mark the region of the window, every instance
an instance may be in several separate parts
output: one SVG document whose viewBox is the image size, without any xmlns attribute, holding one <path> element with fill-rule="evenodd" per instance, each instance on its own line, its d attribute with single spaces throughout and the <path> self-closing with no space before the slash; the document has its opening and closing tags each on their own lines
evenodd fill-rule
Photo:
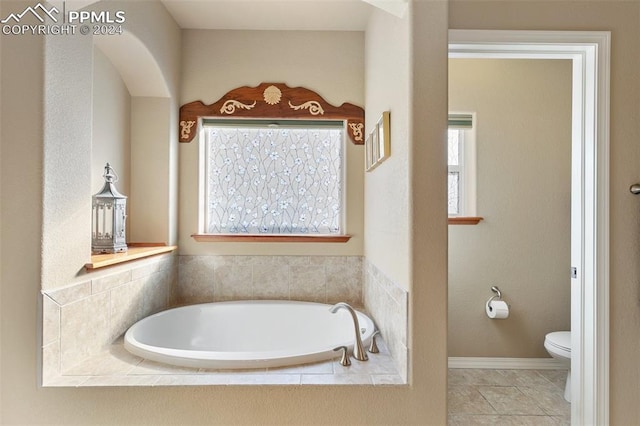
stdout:
<svg viewBox="0 0 640 426">
<path fill-rule="evenodd" d="M 202 215 L 201 228 L 207 234 L 258 235 L 343 235 L 344 195 L 343 183 L 344 131 L 344 122 L 259 121 L 255 120 L 238 122 L 204 121 L 204 141 L 202 154 L 204 177 L 201 192 Z"/>
<path fill-rule="evenodd" d="M 474 115 L 469 113 L 463 114 L 449 114 L 448 141 L 448 215 L 454 217 L 475 216 L 475 144 Z"/>
</svg>

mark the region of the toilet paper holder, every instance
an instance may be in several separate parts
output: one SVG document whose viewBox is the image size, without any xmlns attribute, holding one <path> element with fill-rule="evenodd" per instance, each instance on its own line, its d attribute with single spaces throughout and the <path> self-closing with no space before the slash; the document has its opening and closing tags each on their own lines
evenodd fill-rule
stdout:
<svg viewBox="0 0 640 426">
<path fill-rule="evenodd" d="M 493 296 L 488 300 L 487 304 L 493 300 L 502 300 L 502 294 L 500 290 L 497 286 L 492 286 L 490 290 L 497 294 Z"/>
</svg>

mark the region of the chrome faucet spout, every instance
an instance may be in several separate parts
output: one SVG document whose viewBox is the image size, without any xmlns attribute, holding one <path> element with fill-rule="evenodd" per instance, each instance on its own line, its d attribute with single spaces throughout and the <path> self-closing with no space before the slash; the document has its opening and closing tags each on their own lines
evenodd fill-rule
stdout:
<svg viewBox="0 0 640 426">
<path fill-rule="evenodd" d="M 339 302 L 331 307 L 330 311 L 335 314 L 338 310 L 343 309 L 347 310 L 351 315 L 353 321 L 355 336 L 355 341 L 353 350 L 353 354 L 354 358 L 360 361 L 367 361 L 368 357 L 362 345 L 361 334 L 359 323 L 356 312 L 350 305 L 344 302 Z"/>
</svg>

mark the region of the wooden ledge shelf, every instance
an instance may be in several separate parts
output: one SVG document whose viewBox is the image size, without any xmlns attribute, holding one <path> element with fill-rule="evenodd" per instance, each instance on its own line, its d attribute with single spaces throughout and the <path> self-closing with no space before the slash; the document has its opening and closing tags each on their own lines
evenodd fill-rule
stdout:
<svg viewBox="0 0 640 426">
<path fill-rule="evenodd" d="M 451 225 L 476 225 L 481 221 L 484 219 L 481 217 L 449 217 L 448 220 L 448 224 Z"/>
<path fill-rule="evenodd" d="M 351 235 L 229 235 L 207 234 L 192 234 L 192 237 L 198 242 L 243 242 L 247 243 L 260 242 L 276 242 L 305 243 L 346 243 L 351 237 Z"/>
<path fill-rule="evenodd" d="M 92 255 L 90 263 L 85 264 L 85 269 L 89 271 L 119 264 L 152 256 L 171 252 L 177 249 L 177 246 L 167 246 L 166 244 L 158 243 L 129 243 L 127 252 L 111 254 L 102 254 Z"/>
</svg>

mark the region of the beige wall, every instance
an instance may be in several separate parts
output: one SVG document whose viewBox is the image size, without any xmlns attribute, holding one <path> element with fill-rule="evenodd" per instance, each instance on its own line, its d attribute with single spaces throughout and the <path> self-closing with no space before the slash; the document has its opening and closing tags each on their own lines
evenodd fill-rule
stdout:
<svg viewBox="0 0 640 426">
<path fill-rule="evenodd" d="M 449 19 L 451 28 L 466 29 L 604 30 L 612 32 L 611 68 L 610 199 L 610 319 L 610 424 L 635 424 L 640 416 L 640 407 L 637 403 L 637 385 L 640 381 L 640 371 L 637 367 L 637 357 L 640 352 L 640 312 L 638 283 L 640 279 L 640 241 L 639 200 L 628 192 L 629 185 L 640 180 L 640 147 L 637 142 L 640 138 L 640 103 L 640 83 L 637 78 L 640 67 L 640 51 L 637 47 L 637 41 L 640 37 L 640 3 L 603 1 L 583 2 L 506 2 L 460 1 L 451 1 Z"/>
<path fill-rule="evenodd" d="M 549 357 L 542 344 L 546 332 L 570 329 L 570 282 L 568 270 L 570 259 L 571 139 L 571 91 L 572 65 L 570 61 L 540 60 L 450 59 L 449 64 L 449 109 L 453 111 L 476 112 L 477 178 L 477 213 L 485 219 L 476 226 L 449 226 L 449 313 L 448 356 L 464 357 Z M 492 294 L 490 287 L 497 284 L 512 309 L 507 321 L 490 320 L 484 313 L 484 303 Z"/>
<path fill-rule="evenodd" d="M 12 205 L 2 204 L 2 306 L 0 310 L 2 333 L 2 424 L 68 424 L 72 423 L 149 424 L 175 423 L 188 424 L 363 424 L 444 424 L 446 417 L 445 397 L 446 393 L 446 314 L 440 302 L 446 298 L 446 214 L 442 208 L 445 200 L 443 139 L 446 126 L 446 2 L 419 2 L 407 23 L 413 33 L 411 51 L 414 97 L 409 96 L 410 108 L 436 119 L 410 125 L 409 134 L 421 143 L 412 145 L 411 180 L 422 193 L 410 201 L 409 221 L 427 224 L 426 233 L 409 238 L 410 250 L 403 250 L 421 261 L 411 263 L 408 278 L 416 283 L 413 287 L 412 320 L 417 325 L 411 339 L 413 368 L 411 387 L 354 388 L 350 387 L 215 387 L 37 389 L 37 304 L 40 279 L 38 268 L 41 263 L 39 229 L 42 217 L 41 170 L 42 132 L 43 66 L 42 57 L 47 52 L 40 40 L 28 38 L 4 39 L 2 49 L 2 195 L 12 200 Z M 0 15 L 23 10 L 24 3 L 1 2 Z M 382 20 L 369 30 L 385 32 L 386 21 Z M 156 3 L 136 2 L 134 7 L 154 9 Z M 331 103 L 344 95 L 326 94 Z M 11 105 L 12 113 L 4 115 L 6 107 Z M 160 30 L 147 22 L 145 28 Z M 330 86 L 341 86 L 338 78 Z M 345 100 L 359 102 L 344 94 Z M 420 75 L 430 75 L 429 79 L 419 79 Z M 322 93 L 325 87 L 312 87 Z M 431 195 L 440 202 L 432 203 Z"/>
<path fill-rule="evenodd" d="M 364 106 L 364 88 L 363 79 L 364 67 L 363 32 L 243 31 L 223 31 L 185 30 L 183 37 L 182 103 L 200 100 L 207 104 L 215 102 L 227 92 L 240 86 L 256 86 L 263 82 L 282 82 L 291 87 L 302 86 L 315 91 L 334 106 L 347 102 Z M 312 254 L 361 255 L 363 244 L 363 147 L 346 141 L 347 204 L 346 231 L 354 237 L 346 244 L 276 243 L 272 244 L 212 243 L 197 243 L 189 235 L 198 232 L 198 140 L 180 145 L 180 254 Z"/>
<path fill-rule="evenodd" d="M 366 37 L 366 113 L 365 133 L 369 134 L 384 111 L 390 111 L 390 124 L 391 156 L 371 172 L 365 173 L 365 227 L 366 231 L 365 256 L 372 263 L 392 281 L 405 290 L 410 289 L 409 196 L 410 122 L 410 105 L 409 101 L 410 79 L 410 42 L 411 30 L 409 18 L 400 19 L 380 11 L 375 11 L 371 16 Z"/>
<path fill-rule="evenodd" d="M 104 168 L 107 161 L 114 168 L 119 178 L 117 185 L 118 190 L 125 195 L 130 195 L 130 132 L 131 110 L 131 98 L 128 90 L 117 70 L 110 61 L 98 48 L 94 48 L 93 67 L 93 111 L 91 157 L 92 161 L 91 166 L 91 186 L 93 193 L 98 192 L 104 184 Z"/>
</svg>

